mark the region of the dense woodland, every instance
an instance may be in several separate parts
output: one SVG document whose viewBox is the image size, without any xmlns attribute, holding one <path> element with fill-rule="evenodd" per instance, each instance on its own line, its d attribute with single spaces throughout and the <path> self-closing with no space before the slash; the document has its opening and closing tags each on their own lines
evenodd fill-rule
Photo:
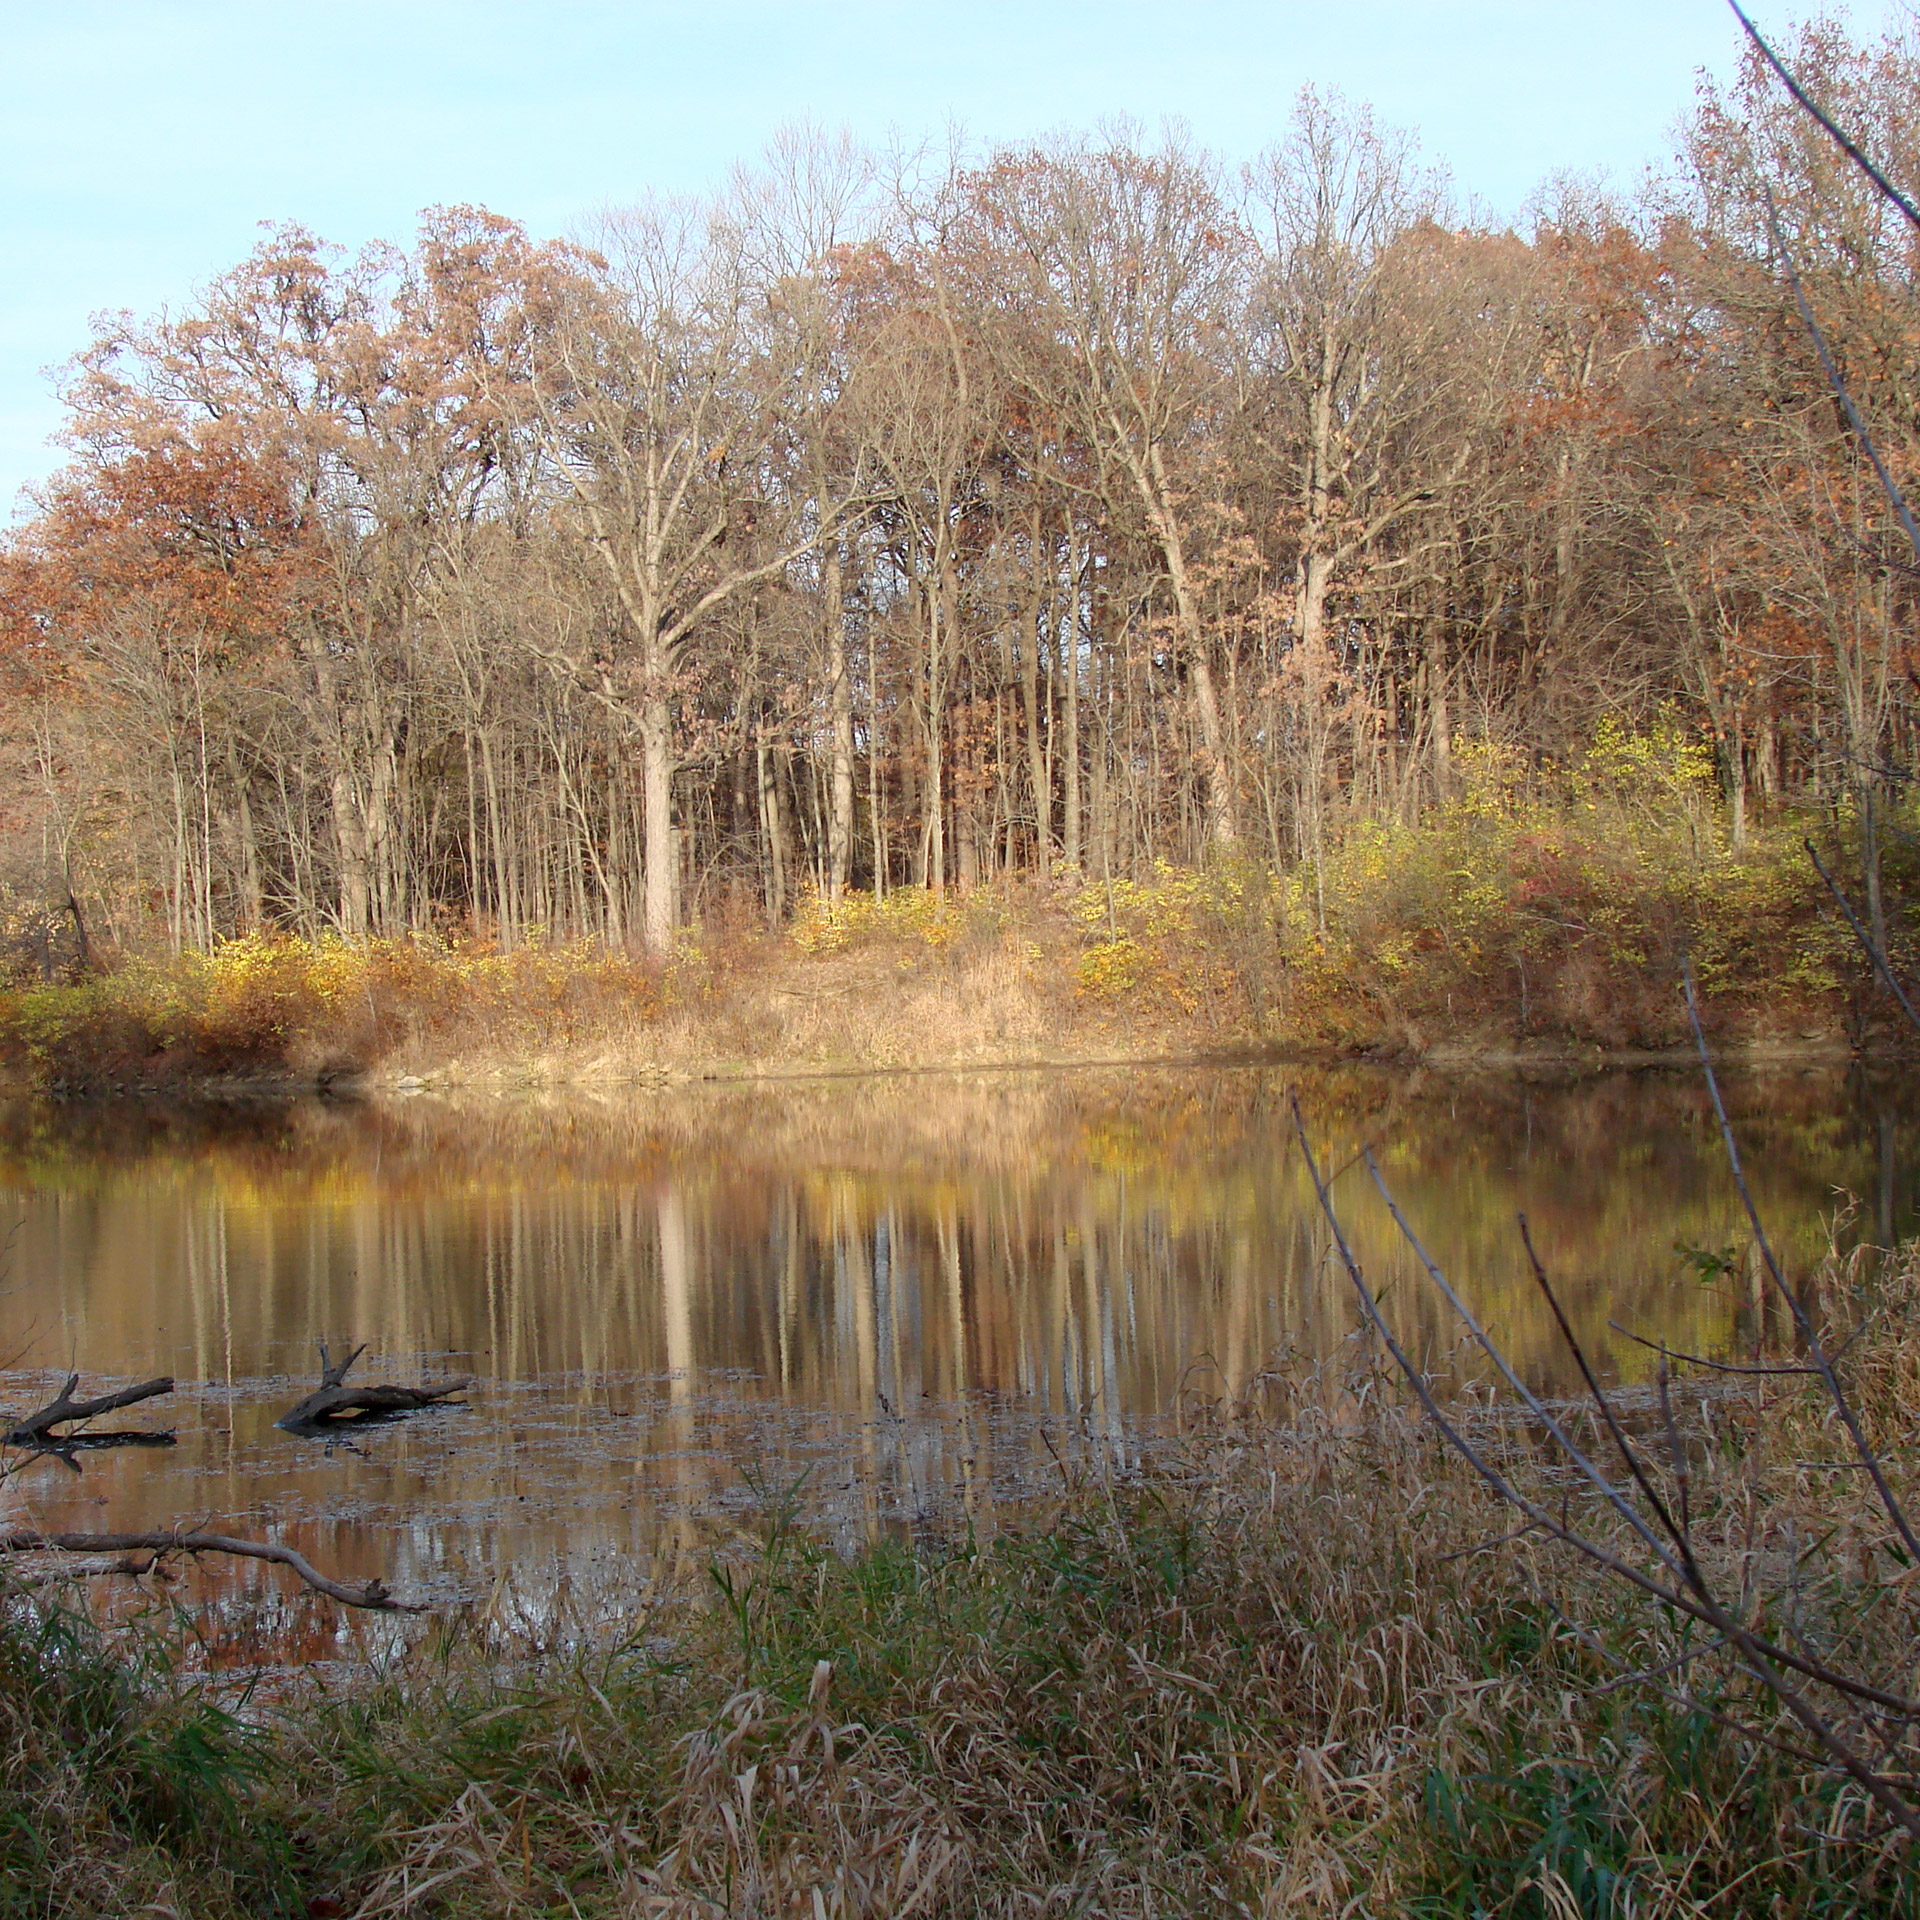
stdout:
<svg viewBox="0 0 1920 1920">
<path fill-rule="evenodd" d="M 658 952 L 703 917 L 788 914 L 804 890 L 967 888 L 1009 873 L 1115 876 L 1230 855 L 1309 872 L 1359 819 L 1411 820 L 1450 801 L 1487 758 L 1549 785 L 1603 730 L 1711 745 L 1734 846 L 1768 815 L 1817 804 L 1873 835 L 1915 754 L 1914 567 L 1797 309 L 1790 266 L 1896 479 L 1920 475 L 1920 326 L 1913 236 L 1768 76 L 1751 64 L 1730 91 L 1704 90 L 1673 167 L 1623 202 L 1569 182 L 1546 189 L 1526 232 L 1487 227 L 1363 108 L 1305 94 L 1258 161 L 1228 167 L 1179 138 L 1117 133 L 964 159 L 880 163 L 830 139 L 792 136 L 713 205 L 648 204 L 564 244 L 472 207 L 432 210 L 412 246 L 349 257 L 286 227 L 179 313 L 108 320 L 66 373 L 72 459 L 0 554 L 6 882 L 16 903 L 72 910 L 98 943 L 200 947 L 242 930 L 593 939 Z M 1920 180 L 1920 47 L 1813 26 L 1786 51 L 1809 86 L 1905 182 Z"/>
</svg>

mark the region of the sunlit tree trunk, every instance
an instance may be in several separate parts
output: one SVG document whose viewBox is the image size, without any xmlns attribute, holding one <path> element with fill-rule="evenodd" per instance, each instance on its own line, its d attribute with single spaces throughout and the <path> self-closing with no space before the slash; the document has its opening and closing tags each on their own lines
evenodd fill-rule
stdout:
<svg viewBox="0 0 1920 1920">
<path fill-rule="evenodd" d="M 854 717 L 853 688 L 846 644 L 841 544 L 837 539 L 829 543 L 825 568 L 825 622 L 827 645 L 830 738 L 829 808 L 827 834 L 828 898 L 838 904 L 848 882 L 854 835 Z"/>
<path fill-rule="evenodd" d="M 674 829 L 672 787 L 674 771 L 671 710 L 665 697 L 656 693 L 642 701 L 637 718 L 641 750 L 644 835 L 643 933 L 648 952 L 663 956 L 669 950 L 676 921 L 678 851 Z"/>
<path fill-rule="evenodd" d="M 1062 755 L 1063 777 L 1063 861 L 1070 867 L 1079 867 L 1082 859 L 1082 751 L 1080 721 L 1080 670 L 1082 582 L 1078 529 L 1071 511 L 1067 516 L 1067 566 L 1065 619 L 1061 624 L 1065 686 L 1065 743 Z"/>
</svg>

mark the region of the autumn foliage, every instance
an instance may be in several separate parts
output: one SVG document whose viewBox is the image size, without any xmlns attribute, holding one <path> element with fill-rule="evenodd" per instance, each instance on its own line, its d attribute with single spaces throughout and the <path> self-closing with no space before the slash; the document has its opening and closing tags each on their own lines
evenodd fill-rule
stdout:
<svg viewBox="0 0 1920 1920">
<path fill-rule="evenodd" d="M 1562 186 L 1521 232 L 1475 227 L 1405 140 L 1346 103 L 1303 95 L 1268 153 L 1236 170 L 1176 141 L 1053 142 L 916 178 L 888 178 L 847 146 L 791 137 L 712 206 L 645 205 L 580 245 L 545 244 L 483 210 L 434 210 L 411 246 L 343 258 L 300 229 L 283 229 L 176 315 L 109 323 L 68 370 L 71 461 L 0 555 L 7 784 L 0 878 L 15 971 L 49 980 L 81 957 L 205 951 L 237 938 L 601 947 L 664 966 L 692 931 L 920 890 L 1098 890 L 1109 973 L 1126 974 L 1116 899 L 1191 871 L 1249 875 L 1284 910 L 1270 956 L 1329 1035 L 1356 991 L 1390 1030 L 1444 1027 L 1483 959 L 1530 1008 L 1524 956 L 1579 927 L 1613 1013 L 1557 1012 L 1565 1032 L 1623 1032 L 1617 980 L 1645 943 L 1604 929 L 1621 898 L 1688 898 L 1721 869 L 1774 898 L 1797 835 L 1821 839 L 1890 946 L 1908 939 L 1896 883 L 1915 736 L 1914 569 L 1781 279 L 1781 244 L 1897 480 L 1920 480 L 1912 239 L 1756 69 L 1702 98 L 1672 171 L 1629 203 Z M 1906 41 L 1867 46 L 1816 24 L 1791 49 L 1796 67 L 1902 179 L 1920 116 L 1920 66 Z M 1684 798 L 1622 842 L 1576 816 L 1605 743 L 1695 756 Z M 1507 823 L 1499 942 L 1480 926 L 1488 768 L 1497 766 Z M 1415 1009 L 1399 974 L 1437 953 L 1460 975 Z"/>
</svg>

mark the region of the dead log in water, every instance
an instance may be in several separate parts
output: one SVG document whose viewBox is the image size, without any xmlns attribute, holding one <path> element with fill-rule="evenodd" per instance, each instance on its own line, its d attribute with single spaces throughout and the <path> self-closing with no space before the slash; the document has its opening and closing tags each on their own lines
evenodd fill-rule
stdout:
<svg viewBox="0 0 1920 1920">
<path fill-rule="evenodd" d="M 349 1388 L 344 1383 L 345 1375 L 365 1348 L 365 1343 L 349 1352 L 341 1362 L 332 1363 L 326 1343 L 321 1344 L 322 1377 L 320 1386 L 289 1410 L 276 1424 L 285 1431 L 308 1431 L 365 1418 L 381 1418 L 414 1411 L 443 1402 L 472 1385 L 472 1376 L 459 1376 L 437 1386 L 408 1387 L 389 1385 Z"/>
<path fill-rule="evenodd" d="M 6 1430 L 4 1438 L 9 1445 L 40 1445 L 55 1437 L 52 1429 L 65 1424 L 85 1421 L 173 1390 L 174 1378 L 165 1376 L 88 1400 L 76 1400 L 72 1397 L 81 1377 L 77 1373 L 69 1376 L 56 1399 Z"/>
</svg>

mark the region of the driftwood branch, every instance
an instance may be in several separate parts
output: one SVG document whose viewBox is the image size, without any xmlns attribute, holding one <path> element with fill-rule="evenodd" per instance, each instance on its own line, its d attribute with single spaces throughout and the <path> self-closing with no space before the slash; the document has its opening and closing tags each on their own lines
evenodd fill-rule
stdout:
<svg viewBox="0 0 1920 1920">
<path fill-rule="evenodd" d="M 343 1381 L 346 1374 L 365 1350 L 367 1343 L 363 1342 L 351 1349 L 339 1363 L 331 1362 L 328 1343 L 323 1341 L 318 1344 L 322 1369 L 322 1387 L 338 1387 Z"/>
<path fill-rule="evenodd" d="M 310 1431 L 340 1421 L 369 1417 L 376 1418 L 418 1410 L 447 1400 L 472 1385 L 472 1376 L 457 1376 L 437 1386 L 409 1387 L 386 1385 L 353 1388 L 345 1385 L 345 1375 L 365 1348 L 364 1344 L 352 1349 L 339 1363 L 332 1362 L 326 1343 L 321 1344 L 322 1377 L 320 1386 L 290 1409 L 276 1424 L 285 1431 Z"/>
<path fill-rule="evenodd" d="M 48 1441 L 55 1427 L 92 1418 L 173 1391 L 174 1379 L 170 1376 L 159 1377 L 125 1389 L 83 1401 L 72 1397 L 81 1377 L 77 1373 L 69 1376 L 56 1399 L 8 1429 L 4 1437 L 8 1444 L 29 1445 Z"/>
<path fill-rule="evenodd" d="M 260 1560 L 287 1567 L 309 1586 L 346 1606 L 376 1611 L 423 1612 L 425 1607 L 396 1601 L 378 1577 L 358 1586 L 331 1580 L 291 1547 L 201 1531 L 82 1533 L 48 1533 L 33 1529 L 0 1530 L 0 1555 L 51 1552 L 67 1554 L 147 1554 L 156 1559 L 176 1553 L 213 1554 Z M 148 1571 L 151 1559 L 145 1568 L 135 1563 L 112 1569 L 131 1573 Z"/>
</svg>

